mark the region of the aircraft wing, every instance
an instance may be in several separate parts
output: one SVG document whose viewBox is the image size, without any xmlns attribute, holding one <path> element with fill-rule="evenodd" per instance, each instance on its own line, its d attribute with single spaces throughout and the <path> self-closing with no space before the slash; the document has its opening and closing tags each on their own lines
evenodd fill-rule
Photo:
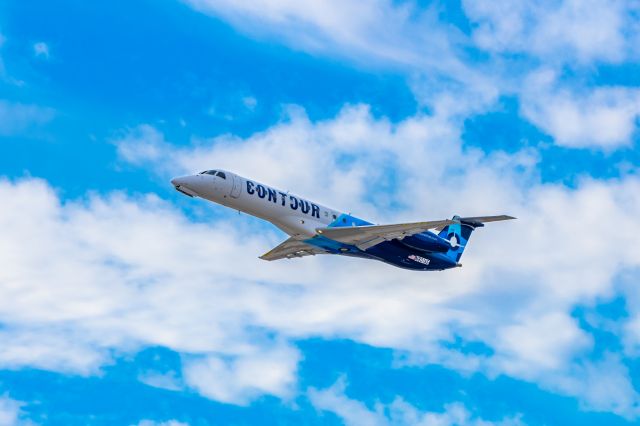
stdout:
<svg viewBox="0 0 640 426">
<path fill-rule="evenodd" d="M 329 227 L 316 229 L 318 234 L 330 239 L 344 243 L 354 245 L 363 250 L 370 248 L 384 241 L 388 241 L 396 239 L 400 240 L 407 236 L 424 232 L 430 229 L 447 226 L 459 222 L 452 220 L 440 220 L 436 221 L 383 225 L 374 225 L 343 227 Z"/>
<path fill-rule="evenodd" d="M 305 256 L 328 253 L 328 252 L 318 247 L 307 244 L 302 241 L 293 238 L 289 238 L 282 243 L 260 257 L 261 259 L 271 261 L 286 258 L 304 257 Z"/>
</svg>

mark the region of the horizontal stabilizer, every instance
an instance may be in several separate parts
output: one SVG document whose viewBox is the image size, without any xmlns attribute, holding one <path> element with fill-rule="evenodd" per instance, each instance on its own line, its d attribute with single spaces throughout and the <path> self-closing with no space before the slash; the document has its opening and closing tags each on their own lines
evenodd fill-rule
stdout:
<svg viewBox="0 0 640 426">
<path fill-rule="evenodd" d="M 464 217 L 454 216 L 454 220 L 458 221 L 462 224 L 470 225 L 474 228 L 483 227 L 485 223 L 498 221 L 511 220 L 517 218 L 511 216 L 505 215 L 497 215 L 495 216 L 490 216 L 468 217 Z M 437 227 L 437 231 L 442 231 L 446 226 Z"/>
<path fill-rule="evenodd" d="M 504 215 L 500 215 L 498 216 L 491 216 L 473 217 L 469 217 L 461 218 L 457 216 L 454 216 L 454 219 L 459 220 L 461 224 L 468 225 L 474 228 L 484 227 L 484 223 L 499 221 L 510 220 L 515 218 L 510 216 Z"/>
<path fill-rule="evenodd" d="M 517 218 L 511 216 L 505 215 L 498 215 L 496 216 L 490 216 L 472 217 L 468 217 L 460 218 L 461 223 L 462 222 L 474 222 L 483 223 L 499 221 L 510 220 L 516 219 Z"/>
</svg>

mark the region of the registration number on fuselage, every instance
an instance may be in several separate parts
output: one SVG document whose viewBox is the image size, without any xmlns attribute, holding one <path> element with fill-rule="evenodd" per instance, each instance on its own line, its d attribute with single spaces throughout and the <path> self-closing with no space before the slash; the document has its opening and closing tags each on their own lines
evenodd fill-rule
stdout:
<svg viewBox="0 0 640 426">
<path fill-rule="evenodd" d="M 429 265 L 430 263 L 430 259 L 422 257 L 423 256 L 413 255 L 413 254 L 408 256 L 409 259 L 414 261 L 425 265 Z"/>
</svg>

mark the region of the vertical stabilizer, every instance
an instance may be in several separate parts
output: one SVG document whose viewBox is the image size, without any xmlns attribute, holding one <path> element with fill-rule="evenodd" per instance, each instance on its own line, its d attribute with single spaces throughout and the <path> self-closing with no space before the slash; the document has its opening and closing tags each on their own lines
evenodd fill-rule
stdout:
<svg viewBox="0 0 640 426">
<path fill-rule="evenodd" d="M 445 255 L 454 262 L 458 263 L 469 240 L 471 234 L 476 227 L 485 225 L 479 222 L 465 221 L 458 216 L 454 216 L 452 220 L 457 221 L 457 223 L 449 225 L 442 229 L 438 236 L 449 241 L 451 247 Z"/>
</svg>

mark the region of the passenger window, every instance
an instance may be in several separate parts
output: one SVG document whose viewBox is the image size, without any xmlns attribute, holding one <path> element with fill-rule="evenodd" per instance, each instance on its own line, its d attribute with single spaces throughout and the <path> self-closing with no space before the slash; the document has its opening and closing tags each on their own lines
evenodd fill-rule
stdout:
<svg viewBox="0 0 640 426">
<path fill-rule="evenodd" d="M 226 177 L 225 173 L 219 171 L 216 175 L 219 177 L 223 178 L 221 179 L 226 179 Z"/>
</svg>

